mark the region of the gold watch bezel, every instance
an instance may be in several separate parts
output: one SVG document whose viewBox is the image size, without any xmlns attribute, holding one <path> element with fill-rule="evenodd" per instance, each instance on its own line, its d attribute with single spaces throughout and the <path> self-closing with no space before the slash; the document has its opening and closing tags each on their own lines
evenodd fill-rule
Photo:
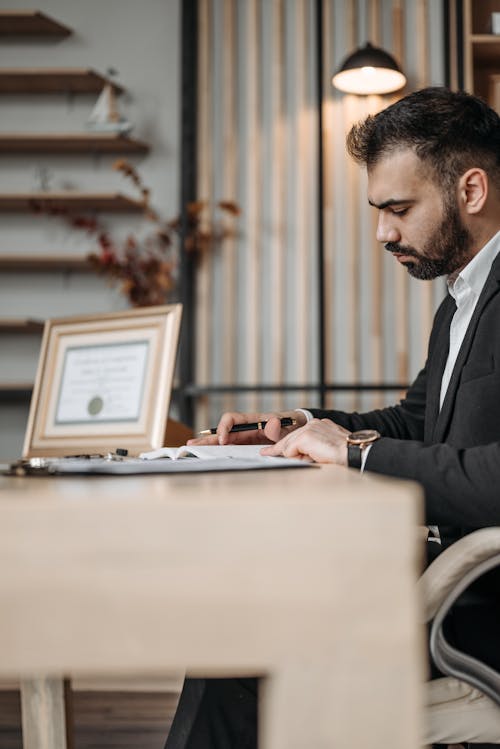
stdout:
<svg viewBox="0 0 500 749">
<path fill-rule="evenodd" d="M 377 430 L 371 429 L 364 430 L 359 430 L 348 435 L 346 438 L 347 443 L 351 445 L 359 446 L 361 449 L 366 446 L 376 441 L 381 438 L 381 434 Z"/>
</svg>

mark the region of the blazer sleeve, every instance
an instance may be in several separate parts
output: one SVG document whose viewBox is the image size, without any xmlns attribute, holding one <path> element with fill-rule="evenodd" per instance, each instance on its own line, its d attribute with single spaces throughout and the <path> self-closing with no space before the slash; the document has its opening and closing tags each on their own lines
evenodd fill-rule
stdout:
<svg viewBox="0 0 500 749">
<path fill-rule="evenodd" d="M 386 408 L 364 413 L 347 413 L 335 410 L 307 409 L 317 418 L 327 418 L 349 430 L 354 431 L 362 429 L 377 429 L 383 436 L 407 440 L 424 440 L 424 421 L 426 398 L 426 387 L 427 377 L 425 367 L 419 374 L 409 389 L 404 399 L 396 406 Z"/>
<path fill-rule="evenodd" d="M 426 523 L 441 525 L 456 525 L 459 517 L 461 526 L 480 527 L 500 524 L 500 441 L 469 448 L 457 448 L 445 443 L 426 445 L 418 441 L 383 438 L 372 445 L 366 464 L 365 469 L 386 475 L 418 481 L 424 487 Z"/>
</svg>

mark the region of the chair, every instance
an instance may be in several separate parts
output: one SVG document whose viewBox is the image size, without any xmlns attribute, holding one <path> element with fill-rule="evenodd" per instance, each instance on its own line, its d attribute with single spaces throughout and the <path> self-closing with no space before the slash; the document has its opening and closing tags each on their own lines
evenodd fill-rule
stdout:
<svg viewBox="0 0 500 749">
<path fill-rule="evenodd" d="M 500 744 L 500 674 L 482 662 L 458 650 L 447 640 L 443 630 L 444 619 L 460 595 L 477 579 L 487 572 L 500 565 L 500 527 L 492 527 L 478 530 L 462 538 L 440 554 L 425 571 L 417 584 L 424 609 L 424 622 L 432 622 L 430 637 L 430 648 L 433 661 L 445 677 L 428 682 L 425 697 L 426 734 L 424 744 Z"/>
</svg>

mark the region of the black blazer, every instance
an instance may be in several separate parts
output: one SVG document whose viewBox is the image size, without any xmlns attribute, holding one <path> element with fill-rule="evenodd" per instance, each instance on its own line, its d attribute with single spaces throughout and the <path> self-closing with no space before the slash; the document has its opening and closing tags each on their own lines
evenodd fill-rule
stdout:
<svg viewBox="0 0 500 749">
<path fill-rule="evenodd" d="M 405 399 L 397 406 L 362 414 L 310 409 L 317 418 L 330 418 L 348 429 L 375 428 L 384 436 L 371 447 L 365 470 L 418 481 L 425 489 L 426 523 L 439 525 L 445 543 L 449 543 L 477 527 L 500 524 L 500 254 L 494 263 L 477 304 L 459 353 L 441 412 L 439 408 L 440 386 L 448 352 L 449 328 L 455 309 L 454 299 L 448 295 L 437 310 L 430 338 L 427 363 L 409 389 Z"/>
</svg>

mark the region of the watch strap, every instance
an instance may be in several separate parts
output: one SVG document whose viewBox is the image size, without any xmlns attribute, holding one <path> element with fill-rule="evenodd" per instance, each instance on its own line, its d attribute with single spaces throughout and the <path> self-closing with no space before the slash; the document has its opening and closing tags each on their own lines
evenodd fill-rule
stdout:
<svg viewBox="0 0 500 749">
<path fill-rule="evenodd" d="M 362 446 L 348 443 L 347 447 L 348 447 L 347 453 L 348 462 L 348 466 L 354 468 L 361 469 L 362 465 L 362 452 L 361 447 Z"/>
</svg>

